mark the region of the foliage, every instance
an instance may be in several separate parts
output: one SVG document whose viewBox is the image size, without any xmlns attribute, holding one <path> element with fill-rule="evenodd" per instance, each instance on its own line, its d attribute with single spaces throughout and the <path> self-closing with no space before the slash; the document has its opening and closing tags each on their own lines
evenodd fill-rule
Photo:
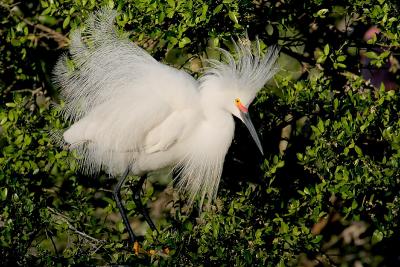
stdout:
<svg viewBox="0 0 400 267">
<path fill-rule="evenodd" d="M 185 265 L 352 266 L 394 266 L 400 264 L 398 256 L 400 208 L 400 111 L 398 59 L 400 35 L 399 8 L 397 1 L 365 0 L 331 2 L 319 0 L 297 1 L 257 1 L 103 0 L 41 0 L 39 5 L 33 1 L 4 0 L 0 5 L 0 104 L 0 260 L 3 265 L 73 265 L 78 264 Z M 167 186 L 169 178 L 150 177 L 143 198 L 157 218 L 159 233 L 148 231 L 139 218 L 128 185 L 122 193 L 135 230 L 145 234 L 142 241 L 143 253 L 136 256 L 127 243 L 127 235 L 112 198 L 111 188 L 116 181 L 103 174 L 98 177 L 86 177 L 81 174 L 72 154 L 56 146 L 49 136 L 50 129 L 67 127 L 67 122 L 60 121 L 58 112 L 49 107 L 57 101 L 57 91 L 51 83 L 51 72 L 56 60 L 68 44 L 68 36 L 92 10 L 105 5 L 119 9 L 118 27 L 130 31 L 132 39 L 158 59 L 198 76 L 204 57 L 218 57 L 215 47 L 230 47 L 230 38 L 246 31 L 251 38 L 258 36 L 263 48 L 277 42 L 281 47 L 280 72 L 259 96 L 251 111 L 263 142 L 265 157 L 259 156 L 246 130 L 238 124 L 234 142 L 227 156 L 217 203 L 201 213 L 190 212 L 182 199 Z M 159 252 L 165 245 L 171 250 L 167 258 Z M 370 30 L 373 25 L 379 30 L 372 34 Z"/>
</svg>

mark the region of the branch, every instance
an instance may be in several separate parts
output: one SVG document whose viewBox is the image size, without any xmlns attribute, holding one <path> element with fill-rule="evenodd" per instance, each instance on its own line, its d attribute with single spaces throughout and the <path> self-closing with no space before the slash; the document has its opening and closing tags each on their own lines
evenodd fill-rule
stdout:
<svg viewBox="0 0 400 267">
<path fill-rule="evenodd" d="M 283 47 L 281 47 L 281 51 L 286 54 L 300 61 L 301 62 L 305 62 L 310 64 L 315 65 L 316 62 L 310 58 L 304 56 L 304 55 L 294 52 L 291 50 L 287 48 Z"/>
<path fill-rule="evenodd" d="M 35 29 L 39 29 L 39 30 L 48 34 L 47 37 L 51 38 L 52 39 L 58 43 L 58 48 L 62 48 L 67 46 L 68 45 L 70 41 L 67 37 L 60 33 L 44 25 L 40 24 L 36 24 L 25 18 L 21 18 L 25 23 L 35 28 Z"/>
<path fill-rule="evenodd" d="M 58 48 L 62 48 L 67 46 L 70 42 L 68 38 L 62 34 L 42 24 L 38 23 L 34 23 L 31 21 L 12 11 L 14 10 L 11 10 L 19 4 L 20 3 L 16 3 L 12 5 L 8 5 L 6 4 L 0 3 L 0 6 L 8 10 L 9 13 L 16 16 L 23 21 L 28 25 L 45 33 L 47 33 L 46 37 L 50 38 L 57 42 L 59 46 L 58 47 Z"/>
<path fill-rule="evenodd" d="M 62 220 L 64 222 L 68 225 L 68 229 L 83 237 L 88 240 L 93 241 L 97 243 L 102 243 L 106 242 L 104 240 L 100 240 L 88 235 L 88 234 L 85 233 L 80 231 L 77 229 L 70 223 L 71 219 L 64 215 L 56 211 L 52 208 L 51 207 L 47 207 L 48 210 L 52 213 L 56 215 L 58 219 Z M 97 248 L 94 244 L 93 246 Z"/>
<path fill-rule="evenodd" d="M 281 139 L 279 143 L 279 149 L 280 155 L 284 155 L 288 145 L 291 136 L 292 128 L 293 115 L 291 114 L 287 114 L 284 120 L 289 123 L 284 127 L 282 128 L 281 133 Z"/>
</svg>

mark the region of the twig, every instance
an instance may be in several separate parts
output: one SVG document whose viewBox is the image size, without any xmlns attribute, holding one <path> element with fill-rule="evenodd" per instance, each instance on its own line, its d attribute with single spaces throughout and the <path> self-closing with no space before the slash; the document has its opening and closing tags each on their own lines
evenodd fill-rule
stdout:
<svg viewBox="0 0 400 267">
<path fill-rule="evenodd" d="M 101 191 L 109 193 L 113 193 L 113 190 L 102 188 L 98 188 L 98 191 Z"/>
<path fill-rule="evenodd" d="M 59 256 L 58 251 L 55 243 L 52 236 L 54 234 L 50 231 L 46 231 L 48 230 L 44 231 L 46 232 L 46 237 L 47 235 L 50 239 L 54 249 L 55 253 L 57 256 L 58 258 Z M 50 234 L 50 235 L 48 234 L 49 232 Z"/>
<path fill-rule="evenodd" d="M 18 5 L 22 2 L 18 2 L 13 4 L 5 4 L 1 2 L 0 1 L 0 6 L 5 8 L 9 10 L 13 7 Z"/>
<path fill-rule="evenodd" d="M 9 94 L 7 93 L 10 92 L 15 84 L 16 84 L 16 83 L 15 79 L 3 92 L 3 95 Z"/>
<path fill-rule="evenodd" d="M 13 8 L 19 4 L 19 2 L 12 5 L 9 5 L 1 3 L 0 2 L 0 6 L 8 10 L 9 13 L 17 16 L 17 17 L 23 21 L 28 25 L 48 34 L 46 37 L 48 37 L 52 39 L 57 42 L 59 46 L 58 48 L 62 48 L 68 45 L 70 41 L 67 37 L 60 33 L 42 24 L 38 23 L 34 23 L 18 14 L 13 12 L 12 8 Z"/>
<path fill-rule="evenodd" d="M 28 88 L 11 91 L 14 93 L 29 92 L 33 95 L 35 95 L 42 90 L 42 87 L 41 87 L 34 89 L 30 89 Z"/>
<path fill-rule="evenodd" d="M 100 243 L 106 242 L 104 240 L 100 240 L 90 236 L 76 229 L 76 228 L 69 224 L 69 229 L 73 230 L 76 233 L 87 239 Z"/>
<path fill-rule="evenodd" d="M 294 52 L 291 50 L 287 48 L 283 47 L 281 47 L 281 51 L 286 54 L 300 61 L 308 63 L 314 65 L 315 63 L 316 62 L 312 59 L 304 56 L 304 55 Z"/>
<path fill-rule="evenodd" d="M 281 139 L 279 143 L 279 149 L 280 155 L 284 155 L 285 152 L 289 143 L 290 138 L 292 130 L 292 126 L 291 122 L 293 121 L 293 115 L 291 114 L 287 114 L 289 115 L 286 115 L 284 120 L 289 123 L 281 130 Z"/>
<path fill-rule="evenodd" d="M 51 207 L 47 207 L 49 211 L 61 218 L 68 226 L 68 229 L 85 238 L 86 239 L 99 243 L 103 243 L 105 242 L 104 240 L 100 240 L 90 236 L 89 235 L 85 233 L 80 231 L 73 226 L 70 222 L 72 220 L 66 216 L 56 211 L 52 208 Z M 97 248 L 94 244 L 93 246 Z"/>
<path fill-rule="evenodd" d="M 68 45 L 70 41 L 67 37 L 60 33 L 42 24 L 36 24 L 32 22 L 25 18 L 21 18 L 25 23 L 48 34 L 47 36 L 51 38 L 57 42 L 59 46 L 58 48 L 62 48 Z"/>
</svg>

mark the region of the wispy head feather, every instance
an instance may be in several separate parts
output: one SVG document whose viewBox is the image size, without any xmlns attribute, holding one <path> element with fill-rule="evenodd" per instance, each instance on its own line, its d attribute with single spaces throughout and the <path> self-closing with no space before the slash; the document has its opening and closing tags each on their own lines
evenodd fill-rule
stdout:
<svg viewBox="0 0 400 267">
<path fill-rule="evenodd" d="M 236 54 L 232 54 L 226 50 L 220 48 L 223 58 L 222 62 L 211 58 L 208 61 L 210 67 L 206 69 L 202 80 L 208 79 L 211 74 L 223 80 L 228 84 L 230 83 L 238 85 L 236 86 L 241 92 L 243 97 L 242 101 L 248 105 L 255 97 L 258 92 L 265 84 L 269 80 L 274 76 L 278 69 L 276 61 L 278 56 L 279 50 L 278 46 L 273 46 L 269 47 L 267 53 L 264 55 L 261 54 L 260 44 L 258 39 L 256 40 L 254 49 L 251 45 L 251 41 L 247 37 L 240 39 L 236 42 L 232 39 L 233 46 Z"/>
</svg>

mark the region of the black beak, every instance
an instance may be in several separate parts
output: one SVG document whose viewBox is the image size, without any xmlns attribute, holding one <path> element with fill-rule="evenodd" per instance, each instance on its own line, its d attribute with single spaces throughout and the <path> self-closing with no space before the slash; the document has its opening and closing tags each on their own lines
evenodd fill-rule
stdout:
<svg viewBox="0 0 400 267">
<path fill-rule="evenodd" d="M 264 155 L 263 149 L 259 138 L 255 129 L 252 122 L 251 121 L 250 116 L 248 112 L 243 112 L 241 111 L 240 113 L 243 121 L 246 126 L 248 129 L 255 142 L 259 149 L 262 155 Z"/>
</svg>

